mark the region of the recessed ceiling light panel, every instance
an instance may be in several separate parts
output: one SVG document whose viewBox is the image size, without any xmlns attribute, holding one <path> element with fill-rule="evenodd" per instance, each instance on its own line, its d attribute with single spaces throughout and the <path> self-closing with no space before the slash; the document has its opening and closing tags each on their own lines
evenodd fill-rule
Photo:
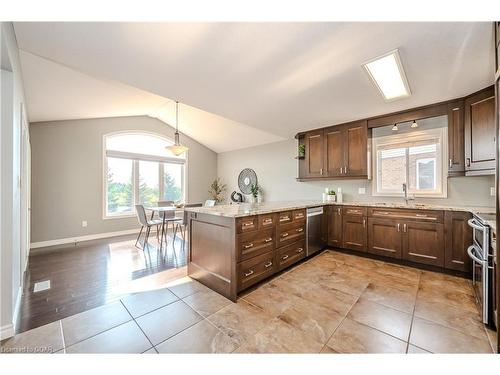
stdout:
<svg viewBox="0 0 500 375">
<path fill-rule="evenodd" d="M 386 101 L 391 101 L 410 96 L 411 92 L 408 83 L 399 54 L 397 49 L 367 62 L 363 66 L 371 79 Z"/>
</svg>

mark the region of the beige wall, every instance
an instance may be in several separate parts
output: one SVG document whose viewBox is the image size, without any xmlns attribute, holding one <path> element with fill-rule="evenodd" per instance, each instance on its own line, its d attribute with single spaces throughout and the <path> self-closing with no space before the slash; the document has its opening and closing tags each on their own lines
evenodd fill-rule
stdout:
<svg viewBox="0 0 500 375">
<path fill-rule="evenodd" d="M 157 133 L 173 139 L 174 129 L 159 120 L 144 116 L 124 117 L 32 123 L 30 127 L 32 152 L 32 243 L 133 229 L 138 227 L 137 220 L 133 218 L 113 219 L 103 219 L 103 151 L 102 147 L 103 135 L 111 132 L 131 130 L 142 130 Z M 189 147 L 188 158 L 188 202 L 202 202 L 208 198 L 207 191 L 211 182 L 216 177 L 216 153 L 186 136 L 181 134 L 181 142 Z M 89 223 L 86 228 L 81 227 L 82 219 Z"/>
<path fill-rule="evenodd" d="M 240 171 L 244 168 L 252 168 L 256 171 L 259 182 L 263 188 L 264 192 L 263 196 L 264 200 L 271 201 L 301 199 L 321 199 L 322 193 L 326 187 L 337 190 L 338 187 L 342 187 L 344 194 L 344 201 L 366 201 L 401 202 L 401 198 L 395 198 L 375 197 L 371 196 L 371 182 L 366 180 L 336 180 L 301 182 L 296 182 L 297 172 L 297 162 L 294 158 L 297 151 L 297 144 L 295 140 L 289 140 L 251 148 L 218 154 L 218 174 L 222 181 L 228 185 L 228 197 L 233 190 L 237 190 L 237 178 Z M 447 199 L 437 198 L 418 199 L 417 202 L 424 202 L 447 205 L 473 205 L 494 207 L 495 203 L 494 198 L 490 196 L 489 188 L 494 186 L 494 176 L 483 176 L 479 177 L 457 177 L 448 179 L 448 195 Z M 367 194 L 363 195 L 358 194 L 358 188 L 365 188 Z"/>
</svg>

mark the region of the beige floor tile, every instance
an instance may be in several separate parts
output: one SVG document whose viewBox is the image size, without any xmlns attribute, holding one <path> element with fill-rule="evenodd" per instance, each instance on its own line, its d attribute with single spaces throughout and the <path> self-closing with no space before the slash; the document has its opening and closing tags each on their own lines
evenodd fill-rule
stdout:
<svg viewBox="0 0 500 375">
<path fill-rule="evenodd" d="M 204 317 L 206 317 L 218 311 L 224 307 L 232 303 L 231 301 L 216 292 L 210 290 L 202 291 L 189 295 L 182 300 L 197 312 Z"/>
<path fill-rule="evenodd" d="M 236 342 L 238 346 L 242 345 L 245 341 L 265 326 L 265 325 L 272 317 L 257 307 L 252 305 L 241 299 L 237 303 L 229 305 L 216 313 L 206 318 L 224 333 L 230 337 Z"/>
<path fill-rule="evenodd" d="M 488 328 L 486 328 L 486 332 L 492 348 L 493 353 L 497 353 L 497 348 L 498 342 L 497 340 L 498 332 Z"/>
<path fill-rule="evenodd" d="M 182 299 L 190 295 L 200 291 L 205 291 L 210 289 L 193 279 L 189 277 L 185 277 L 174 281 L 167 284 L 167 287 L 178 297 Z"/>
<path fill-rule="evenodd" d="M 127 309 L 134 318 L 138 317 L 154 310 L 167 305 L 178 300 L 177 296 L 173 294 L 170 290 L 166 288 L 136 293 L 122 298 L 121 300 Z"/>
<path fill-rule="evenodd" d="M 292 306 L 293 303 L 300 298 L 289 293 L 285 293 L 274 284 L 273 281 L 262 286 L 254 291 L 243 297 L 244 300 L 260 308 L 274 318 L 287 309 Z"/>
<path fill-rule="evenodd" d="M 417 296 L 417 300 L 415 310 L 415 316 L 423 318 L 460 331 L 466 334 L 474 336 L 480 339 L 486 339 L 486 332 L 479 313 L 478 311 L 471 311 L 467 309 L 462 309 L 452 305 L 442 302 L 438 302 Z"/>
<path fill-rule="evenodd" d="M 64 347 L 60 320 L 31 330 L 30 330 L 14 336 L 1 342 L 0 353 L 52 353 L 60 350 Z"/>
<path fill-rule="evenodd" d="M 423 301 L 443 303 L 453 307 L 474 312 L 478 312 L 477 306 L 475 302 L 475 297 L 469 294 L 456 291 L 457 290 L 448 290 L 443 287 L 426 286 L 421 284 L 418 290 L 418 298 Z"/>
<path fill-rule="evenodd" d="M 425 350 L 410 344 L 409 343 L 407 353 L 410 354 L 433 354 L 430 352 Z"/>
<path fill-rule="evenodd" d="M 434 353 L 491 353 L 491 349 L 488 340 L 482 340 L 472 336 L 467 335 L 458 331 L 427 320 L 415 317 L 413 323 L 410 338 L 410 343 L 424 349 Z"/>
<path fill-rule="evenodd" d="M 304 332 L 289 325 L 278 318 L 274 318 L 264 326 L 265 327 L 251 337 L 242 345 L 241 352 L 252 353 L 319 353 L 323 347 L 322 343 L 316 341 Z"/>
<path fill-rule="evenodd" d="M 133 319 L 132 318 L 120 301 L 102 306 L 66 318 L 61 321 L 62 323 L 64 337 L 66 346 L 69 346 L 109 329 L 129 321 Z"/>
<path fill-rule="evenodd" d="M 160 344 L 155 347 L 159 353 L 230 353 L 238 347 L 238 344 L 228 336 L 206 320 L 203 320 L 190 327 Z"/>
<path fill-rule="evenodd" d="M 200 321 L 203 318 L 182 301 L 177 301 L 173 303 L 142 316 L 136 320 L 139 325 L 151 342 L 156 345 L 178 333 Z"/>
<path fill-rule="evenodd" d="M 326 345 L 325 345 L 322 349 L 320 353 L 321 354 L 341 354 L 328 346 Z"/>
<path fill-rule="evenodd" d="M 443 289 L 449 291 L 454 291 L 467 294 L 474 296 L 474 292 L 471 280 L 467 279 L 444 274 L 426 271 L 422 271 L 421 279 L 420 283 L 425 287 L 437 289 Z"/>
<path fill-rule="evenodd" d="M 332 309 L 329 309 L 319 304 L 301 299 L 297 299 L 293 305 L 281 313 L 277 318 L 302 331 L 315 340 L 321 343 L 325 344 L 345 317 Z"/>
<path fill-rule="evenodd" d="M 327 344 L 331 348 L 336 351 L 342 353 L 405 353 L 407 344 L 403 341 L 393 337 L 375 329 L 346 318 L 335 332 Z"/>
<path fill-rule="evenodd" d="M 348 314 L 348 318 L 384 332 L 400 339 L 404 341 L 408 340 L 412 318 L 411 314 L 406 313 L 375 303 L 363 298 L 361 298 L 353 307 Z"/>
<path fill-rule="evenodd" d="M 412 293 L 395 288 L 384 284 L 370 283 L 361 296 L 362 298 L 408 313 L 413 313 L 414 306 L 416 297 L 416 293 Z"/>
<path fill-rule="evenodd" d="M 353 295 L 359 297 L 366 288 L 370 282 L 366 278 L 358 277 L 354 277 L 350 275 L 336 272 L 332 272 L 331 274 L 325 277 L 319 278 L 317 282 L 319 285 L 338 290 L 345 293 Z"/>
<path fill-rule="evenodd" d="M 83 353 L 142 353 L 150 348 L 151 344 L 134 321 L 130 321 L 121 325 L 99 334 L 88 339 L 75 344 L 66 348 L 66 354 Z"/>
</svg>

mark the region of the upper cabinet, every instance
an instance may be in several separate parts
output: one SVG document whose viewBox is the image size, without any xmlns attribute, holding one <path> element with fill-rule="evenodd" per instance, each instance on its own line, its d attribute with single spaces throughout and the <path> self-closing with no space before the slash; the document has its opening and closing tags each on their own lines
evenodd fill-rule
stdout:
<svg viewBox="0 0 500 375">
<path fill-rule="evenodd" d="M 490 87 L 465 98 L 464 104 L 465 110 L 465 165 L 466 175 L 494 174 L 495 170 L 495 157 L 496 153 L 495 146 L 496 142 L 495 125 L 495 101 L 494 88 Z"/>
<path fill-rule="evenodd" d="M 357 121 L 357 122 L 334 126 L 329 128 L 311 131 L 299 136 L 299 144 L 305 144 L 305 158 L 299 161 L 299 180 L 323 178 L 367 178 L 368 164 L 367 150 L 368 144 L 368 133 L 366 121 Z"/>
<path fill-rule="evenodd" d="M 448 176 L 463 176 L 465 172 L 464 135 L 464 100 L 459 100 L 448 104 L 448 151 L 449 155 L 448 166 Z"/>
</svg>

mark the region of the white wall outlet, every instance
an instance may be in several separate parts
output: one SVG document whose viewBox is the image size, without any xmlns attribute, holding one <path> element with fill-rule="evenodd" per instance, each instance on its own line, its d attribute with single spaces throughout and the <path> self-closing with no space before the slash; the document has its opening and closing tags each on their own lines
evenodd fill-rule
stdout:
<svg viewBox="0 0 500 375">
<path fill-rule="evenodd" d="M 495 187 L 490 187 L 490 196 L 495 196 Z"/>
<path fill-rule="evenodd" d="M 82 227 L 84 227 L 84 228 L 88 226 L 86 225 L 88 225 L 86 220 L 85 220 L 83 221 L 82 222 Z"/>
<path fill-rule="evenodd" d="M 366 193 L 366 189 L 364 188 L 358 188 L 358 194 L 361 195 L 365 195 Z"/>
</svg>

